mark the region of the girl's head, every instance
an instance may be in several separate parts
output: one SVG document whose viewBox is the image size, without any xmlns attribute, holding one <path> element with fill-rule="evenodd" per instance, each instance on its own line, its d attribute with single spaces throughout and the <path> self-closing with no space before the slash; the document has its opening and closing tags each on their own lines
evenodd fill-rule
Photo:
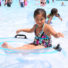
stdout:
<svg viewBox="0 0 68 68">
<path fill-rule="evenodd" d="M 52 15 L 56 15 L 58 12 L 59 11 L 55 8 L 52 9 L 50 14 Z"/>
<path fill-rule="evenodd" d="M 34 13 L 34 18 L 38 15 L 42 15 L 42 18 L 43 16 L 46 20 L 46 11 L 43 9 L 39 8 L 35 10 Z"/>
<path fill-rule="evenodd" d="M 39 8 L 35 10 L 34 13 L 34 18 L 36 22 L 36 25 L 37 23 L 40 27 L 44 22 L 45 24 L 46 15 L 46 11 L 43 9 Z"/>
</svg>

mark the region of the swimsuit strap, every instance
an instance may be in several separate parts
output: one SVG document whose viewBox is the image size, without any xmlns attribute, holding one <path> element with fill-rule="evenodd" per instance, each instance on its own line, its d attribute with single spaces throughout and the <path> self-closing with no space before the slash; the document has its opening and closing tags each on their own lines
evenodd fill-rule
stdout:
<svg viewBox="0 0 68 68">
<path fill-rule="evenodd" d="M 36 28 L 39 26 L 36 24 L 34 32 L 35 32 L 35 36 L 36 34 Z"/>
<path fill-rule="evenodd" d="M 41 36 L 43 33 L 44 23 L 42 29 L 39 34 Z M 36 23 L 35 32 L 35 36 L 36 34 L 36 29 L 38 26 Z"/>
<path fill-rule="evenodd" d="M 39 34 L 41 36 L 44 32 L 43 33 L 44 23 L 41 31 Z"/>
</svg>

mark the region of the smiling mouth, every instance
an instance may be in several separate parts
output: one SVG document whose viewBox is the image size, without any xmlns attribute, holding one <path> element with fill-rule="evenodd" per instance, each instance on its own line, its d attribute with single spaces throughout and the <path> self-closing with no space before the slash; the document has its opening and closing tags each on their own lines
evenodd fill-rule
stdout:
<svg viewBox="0 0 68 68">
<path fill-rule="evenodd" d="M 38 24 L 38 26 L 42 27 L 44 25 Z"/>
</svg>

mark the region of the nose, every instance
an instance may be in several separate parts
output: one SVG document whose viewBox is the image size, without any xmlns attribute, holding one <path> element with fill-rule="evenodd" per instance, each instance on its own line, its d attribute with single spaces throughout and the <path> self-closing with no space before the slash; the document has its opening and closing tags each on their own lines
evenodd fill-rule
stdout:
<svg viewBox="0 0 68 68">
<path fill-rule="evenodd" d="M 40 19 L 39 22 L 40 23 L 41 23 Z"/>
</svg>

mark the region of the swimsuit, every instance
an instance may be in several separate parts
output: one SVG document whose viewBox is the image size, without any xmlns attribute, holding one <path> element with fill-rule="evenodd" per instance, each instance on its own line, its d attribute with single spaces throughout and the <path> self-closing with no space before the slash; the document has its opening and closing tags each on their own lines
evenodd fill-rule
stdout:
<svg viewBox="0 0 68 68">
<path fill-rule="evenodd" d="M 35 36 L 36 34 L 33 44 L 35 44 L 37 46 L 38 45 L 42 45 L 46 47 L 51 47 L 52 46 L 51 43 L 51 38 L 44 33 L 43 30 L 42 28 L 42 30 L 38 35 L 37 37 L 36 33 L 36 29 L 38 26 L 37 24 L 35 30 Z M 43 26 L 44 28 L 44 25 Z"/>
</svg>

